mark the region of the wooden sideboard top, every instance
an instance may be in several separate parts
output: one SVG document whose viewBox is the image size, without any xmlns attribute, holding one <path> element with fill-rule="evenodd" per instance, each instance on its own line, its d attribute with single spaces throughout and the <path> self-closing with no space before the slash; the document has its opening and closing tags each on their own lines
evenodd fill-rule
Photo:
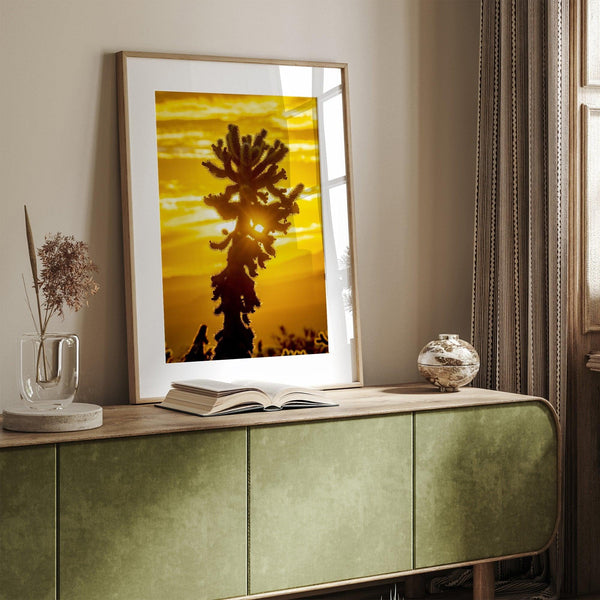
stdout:
<svg viewBox="0 0 600 600">
<path fill-rule="evenodd" d="M 537 397 L 473 388 L 463 388 L 457 393 L 440 393 L 431 385 L 422 383 L 389 386 L 361 387 L 325 391 L 326 396 L 338 402 L 340 406 L 265 412 L 257 412 L 211 417 L 202 417 L 160 408 L 155 405 L 118 405 L 104 406 L 103 425 L 99 428 L 84 431 L 53 433 L 20 433 L 0 429 L 0 448 L 27 446 L 160 434 L 177 432 L 210 430 L 347 418 L 484 405 L 512 403 L 524 401 L 546 401 Z"/>
</svg>

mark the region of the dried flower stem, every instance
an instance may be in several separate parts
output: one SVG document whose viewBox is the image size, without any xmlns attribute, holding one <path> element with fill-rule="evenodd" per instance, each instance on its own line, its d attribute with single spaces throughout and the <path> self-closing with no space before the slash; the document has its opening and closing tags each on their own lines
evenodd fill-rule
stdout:
<svg viewBox="0 0 600 600">
<path fill-rule="evenodd" d="M 38 326 L 37 328 L 37 323 L 34 316 L 30 301 L 24 276 L 22 274 L 22 279 L 23 283 L 27 306 L 31 316 L 33 323 L 37 333 Z"/>
<path fill-rule="evenodd" d="M 40 326 L 39 331 L 34 318 L 34 325 L 42 337 L 46 330 L 42 328 L 42 323 L 41 306 L 39 290 L 39 283 L 37 267 L 36 251 L 32 231 L 27 209 L 25 205 L 24 207 L 27 239 L 29 256 L 34 288 L 36 296 L 38 315 L 38 322 Z"/>
<path fill-rule="evenodd" d="M 40 344 L 38 348 L 36 360 L 36 379 L 38 378 L 40 362 L 41 360 L 44 372 L 44 380 L 48 379 L 47 360 L 44 343 L 44 336 L 46 331 L 47 321 L 42 324 L 42 317 L 40 297 L 40 290 L 37 267 L 37 263 L 35 247 L 31 226 L 26 205 L 24 207 L 25 219 L 28 250 L 36 299 L 38 315 L 38 323 L 36 323 L 27 295 L 27 300 L 32 317 L 34 321 L 34 325 L 40 336 Z"/>
</svg>

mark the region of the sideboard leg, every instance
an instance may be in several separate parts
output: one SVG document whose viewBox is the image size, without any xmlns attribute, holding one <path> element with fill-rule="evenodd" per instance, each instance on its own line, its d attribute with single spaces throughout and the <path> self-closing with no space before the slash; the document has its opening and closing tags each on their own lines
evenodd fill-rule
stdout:
<svg viewBox="0 0 600 600">
<path fill-rule="evenodd" d="M 493 600 L 495 596 L 495 587 L 494 562 L 487 562 L 485 563 L 478 563 L 473 565 L 473 600 Z"/>
<path fill-rule="evenodd" d="M 407 600 L 417 599 L 425 597 L 425 579 L 424 575 L 417 574 L 407 577 L 404 584 L 404 595 Z"/>
</svg>

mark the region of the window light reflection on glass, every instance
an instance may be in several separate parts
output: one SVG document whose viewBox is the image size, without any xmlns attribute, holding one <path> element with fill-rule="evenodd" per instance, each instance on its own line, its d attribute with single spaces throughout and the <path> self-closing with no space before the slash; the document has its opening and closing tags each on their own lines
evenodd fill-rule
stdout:
<svg viewBox="0 0 600 600">
<path fill-rule="evenodd" d="M 338 262 L 342 261 L 349 248 L 349 236 L 347 206 L 347 195 L 346 184 L 333 187 L 329 191 L 329 195 L 331 211 L 333 233 L 336 255 Z"/>
<path fill-rule="evenodd" d="M 319 149 L 321 164 L 321 190 L 322 202 L 329 206 L 335 254 L 338 292 L 344 305 L 344 325 L 346 342 L 350 344 L 354 337 L 351 260 L 350 241 L 347 202 L 345 147 L 344 112 L 341 83 L 341 68 L 316 68 L 297 66 L 279 65 L 279 72 L 281 91 L 284 96 L 317 97 L 319 128 Z M 284 115 L 290 122 L 304 111 L 303 105 Z"/>
<path fill-rule="evenodd" d="M 337 94 L 323 102 L 323 125 L 325 141 L 327 169 L 328 180 L 332 180 L 346 175 L 345 154 L 345 145 L 343 115 L 342 97 L 341 94 Z"/>
<path fill-rule="evenodd" d="M 323 92 L 327 92 L 332 89 L 338 86 L 341 86 L 341 69 L 337 68 L 323 68 Z"/>
<path fill-rule="evenodd" d="M 311 67 L 280 65 L 279 70 L 282 93 L 285 96 L 302 96 L 311 97 L 316 95 L 313 91 L 313 70 Z"/>
<path fill-rule="evenodd" d="M 342 282 L 342 294 L 344 306 L 344 317 L 346 332 L 346 338 L 348 342 L 354 337 L 353 327 L 352 300 L 352 279 L 351 267 L 352 263 L 350 246 L 348 214 L 346 209 L 347 201 L 347 192 L 346 183 L 330 188 L 329 194 L 334 243 L 337 262 L 337 272 Z"/>
</svg>

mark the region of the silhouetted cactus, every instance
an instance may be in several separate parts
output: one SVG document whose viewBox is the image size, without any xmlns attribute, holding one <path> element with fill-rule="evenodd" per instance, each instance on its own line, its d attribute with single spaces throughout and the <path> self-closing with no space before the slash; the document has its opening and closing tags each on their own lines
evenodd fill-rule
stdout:
<svg viewBox="0 0 600 600">
<path fill-rule="evenodd" d="M 183 361 L 186 362 L 205 361 L 211 359 L 212 352 L 210 348 L 207 351 L 204 346 L 208 344 L 207 331 L 207 325 L 203 324 L 199 329 L 192 344 L 183 357 Z"/>
<path fill-rule="evenodd" d="M 221 251 L 228 249 L 226 267 L 219 273 L 211 278 L 213 290 L 213 300 L 219 302 L 214 314 L 223 314 L 223 328 L 215 335 L 216 345 L 214 359 L 246 358 L 252 356 L 254 333 L 250 326 L 249 314 L 261 305 L 256 293 L 254 279 L 258 274 L 258 268 L 265 268 L 267 260 L 276 255 L 273 245 L 276 239 L 275 234 L 286 234 L 291 224 L 287 219 L 292 214 L 300 212 L 296 200 L 304 187 L 301 183 L 290 191 L 275 185 L 287 179 L 286 171 L 278 165 L 290 150 L 279 140 L 275 140 L 272 146 L 265 142 L 267 131 L 263 129 L 255 136 L 248 135 L 240 137 L 238 125 L 229 124 L 225 143 L 221 138 L 211 148 L 221 164 L 219 167 L 209 160 L 202 163 L 214 177 L 232 181 L 221 194 L 211 194 L 203 198 L 206 204 L 214 208 L 225 221 L 236 220 L 233 231 L 222 230 L 224 238 L 218 242 L 210 242 L 211 248 Z"/>
</svg>

